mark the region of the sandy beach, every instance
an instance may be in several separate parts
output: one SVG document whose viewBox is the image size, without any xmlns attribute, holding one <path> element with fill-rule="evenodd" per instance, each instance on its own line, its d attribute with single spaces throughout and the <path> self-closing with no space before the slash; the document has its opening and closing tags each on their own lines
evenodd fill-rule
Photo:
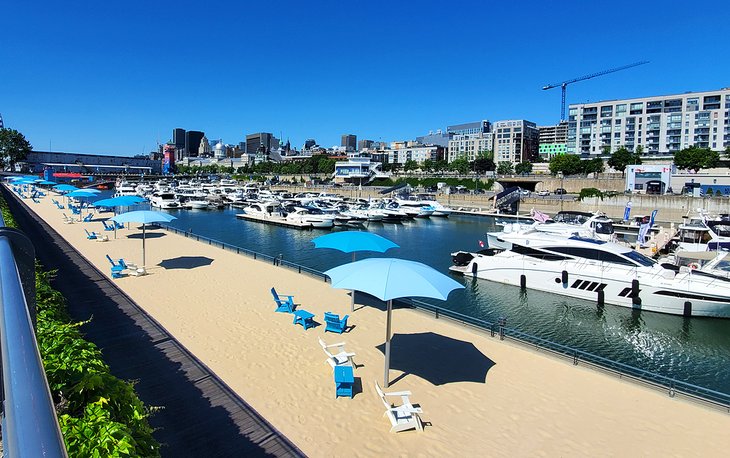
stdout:
<svg viewBox="0 0 730 458">
<path fill-rule="evenodd" d="M 385 339 L 385 312 L 361 303 L 350 317 L 351 331 L 342 335 L 324 332 L 323 312 L 349 313 L 350 298 L 346 291 L 332 289 L 326 282 L 158 229 L 147 231 L 146 252 L 147 275 L 113 280 L 132 298 L 308 456 L 326 456 L 725 456 L 730 446 L 730 415 L 680 398 L 536 352 L 460 325 L 405 308 L 393 311 L 393 333 L 405 343 L 409 334 L 431 333 L 435 343 L 448 338 L 470 343 L 483 355 L 476 363 L 473 352 L 443 352 L 426 340 L 411 339 L 412 343 L 393 346 L 393 359 L 418 361 L 421 374 L 438 374 L 440 368 L 480 366 L 488 370 L 482 381 L 457 381 L 435 385 L 414 371 L 404 374 L 392 369 L 390 391 L 411 390 L 413 402 L 422 405 L 425 431 L 392 434 L 381 403 L 373 387 L 375 380 L 382 384 L 384 358 L 378 347 Z M 136 226 L 114 232 L 104 232 L 101 221 L 112 213 L 97 214 L 91 223 L 64 224 L 62 213 L 71 214 L 52 205 L 50 195 L 39 202 L 23 201 L 108 276 L 111 267 L 104 255 L 142 263 L 141 229 Z M 318 343 L 318 337 L 329 343 L 346 342 L 348 351 L 355 352 L 356 393 L 353 399 L 336 398 L 332 372 Z M 306 330 L 293 324 L 290 314 L 277 313 L 269 290 L 273 286 L 282 294 L 292 294 L 300 307 L 314 313 L 321 326 Z M 107 243 L 87 240 L 84 229 L 109 236 Z"/>
</svg>

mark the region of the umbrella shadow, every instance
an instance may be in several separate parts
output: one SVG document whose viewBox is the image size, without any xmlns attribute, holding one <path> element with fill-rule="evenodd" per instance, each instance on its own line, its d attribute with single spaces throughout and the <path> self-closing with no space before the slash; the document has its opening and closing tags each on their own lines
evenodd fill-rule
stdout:
<svg viewBox="0 0 730 458">
<path fill-rule="evenodd" d="M 166 236 L 166 234 L 165 233 L 155 232 L 147 232 L 144 236 L 145 239 L 149 239 L 160 238 Z M 144 234 L 140 233 L 135 233 L 133 234 L 129 234 L 128 233 L 127 238 L 134 239 L 142 239 Z"/>
<path fill-rule="evenodd" d="M 402 371 L 401 375 L 391 382 L 393 384 L 410 374 L 417 376 L 435 385 L 457 382 L 466 382 L 485 383 L 488 371 L 496 364 L 471 343 L 431 332 L 408 334 L 395 334 L 391 341 L 391 359 L 390 368 Z M 385 344 L 376 346 L 383 354 Z"/>
<path fill-rule="evenodd" d="M 180 256 L 180 257 L 162 260 L 158 265 L 166 269 L 189 269 L 206 266 L 210 265 L 213 261 L 213 259 L 202 256 Z"/>
<path fill-rule="evenodd" d="M 376 297 L 360 291 L 354 291 L 355 297 L 355 311 L 365 307 L 372 307 L 385 312 L 387 308 L 387 302 L 381 300 Z M 411 308 L 409 304 L 395 299 L 392 306 L 393 310 L 404 308 Z M 352 292 L 348 292 L 348 294 L 352 294 Z"/>
</svg>

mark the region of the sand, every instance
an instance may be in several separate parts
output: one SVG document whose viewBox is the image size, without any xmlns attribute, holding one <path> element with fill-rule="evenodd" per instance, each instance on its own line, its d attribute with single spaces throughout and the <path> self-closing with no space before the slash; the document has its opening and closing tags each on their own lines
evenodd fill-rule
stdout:
<svg viewBox="0 0 730 458">
<path fill-rule="evenodd" d="M 421 405 L 425 431 L 392 434 L 382 405 L 372 386 L 376 379 L 382 386 L 384 357 L 376 347 L 385 341 L 385 313 L 375 307 L 358 305 L 349 322 L 356 327 L 342 336 L 324 332 L 324 325 L 306 331 L 292 324 L 292 315 L 277 313 L 269 289 L 274 285 L 281 294 L 290 294 L 322 324 L 324 311 L 348 314 L 350 299 L 345 291 L 335 290 L 321 280 L 159 230 L 151 230 L 146 253 L 148 275 L 114 280 L 123 290 L 295 444 L 310 456 L 412 456 L 726 456 L 730 447 L 730 415 L 686 400 L 562 360 L 451 322 L 406 308 L 393 311 L 394 334 L 431 333 L 471 343 L 493 364 L 482 382 L 462 381 L 435 385 L 414 373 L 391 370 L 391 391 L 412 390 L 412 401 Z M 111 239 L 104 243 L 87 240 L 83 229 L 103 231 L 99 216 L 91 223 L 63 224 L 62 213 L 46 197 L 39 203 L 25 202 L 103 272 L 111 274 L 105 254 L 141 263 L 141 239 L 127 237 L 142 232 L 136 228 L 104 233 Z M 353 399 L 335 397 L 332 372 L 316 339 L 321 338 L 328 343 L 345 341 L 348 351 L 356 352 L 356 386 L 363 386 Z M 408 348 L 408 355 L 432 371 L 455 362 L 469 367 L 476 359 L 456 351 L 446 357 L 425 346 Z"/>
</svg>

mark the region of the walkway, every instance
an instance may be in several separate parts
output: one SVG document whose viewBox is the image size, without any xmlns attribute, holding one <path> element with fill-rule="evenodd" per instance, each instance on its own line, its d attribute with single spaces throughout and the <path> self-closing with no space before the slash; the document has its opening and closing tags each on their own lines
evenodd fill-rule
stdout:
<svg viewBox="0 0 730 458">
<path fill-rule="evenodd" d="M 192 456 L 302 456 L 301 451 L 282 435 L 165 330 L 114 284 L 94 267 L 49 226 L 33 212 L 29 212 L 3 187 L 3 193 L 20 227 L 34 242 L 38 258 L 45 268 L 59 270 L 54 285 L 67 299 L 69 312 L 75 321 L 93 319 L 83 329 L 87 338 L 101 348 L 113 374 L 125 380 L 137 380 L 136 389 L 141 399 L 149 406 L 166 406 L 151 417 L 150 423 L 157 430 L 153 436 L 163 444 L 162 455 L 175 457 Z M 93 313 L 104 308 L 105 314 Z"/>
</svg>

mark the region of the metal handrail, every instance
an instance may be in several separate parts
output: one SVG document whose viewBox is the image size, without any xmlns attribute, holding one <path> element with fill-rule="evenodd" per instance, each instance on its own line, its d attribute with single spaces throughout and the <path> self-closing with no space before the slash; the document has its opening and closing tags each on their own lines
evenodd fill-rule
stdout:
<svg viewBox="0 0 730 458">
<path fill-rule="evenodd" d="M 19 267 L 16 257 L 24 256 L 18 252 L 18 245 L 24 244 L 26 258 L 30 250 L 30 268 L 33 268 L 32 244 L 18 231 L 4 227 L 4 222 L 0 214 L 0 343 L 2 359 L 2 383 L 3 405 L 2 432 L 5 457 L 67 457 L 66 450 L 36 340 L 31 312 L 21 280 L 21 271 L 25 266 Z"/>
<path fill-rule="evenodd" d="M 667 390 L 669 395 L 683 394 L 730 410 L 730 394 L 720 392 L 669 377 L 606 358 L 581 350 L 554 342 L 491 322 L 467 315 L 435 305 L 411 298 L 397 300 L 411 307 L 433 313 L 436 318 L 444 317 L 483 330 L 489 331 L 493 337 L 498 333 L 501 338 L 509 338 L 520 343 L 530 345 L 563 356 L 571 358 L 576 365 L 580 362 L 587 363 L 604 370 Z M 169 226 L 163 225 L 164 229 L 234 252 L 282 266 L 323 279 L 328 282 L 329 277 L 324 273 L 315 269 L 287 261 L 277 257 L 232 245 Z"/>
</svg>

